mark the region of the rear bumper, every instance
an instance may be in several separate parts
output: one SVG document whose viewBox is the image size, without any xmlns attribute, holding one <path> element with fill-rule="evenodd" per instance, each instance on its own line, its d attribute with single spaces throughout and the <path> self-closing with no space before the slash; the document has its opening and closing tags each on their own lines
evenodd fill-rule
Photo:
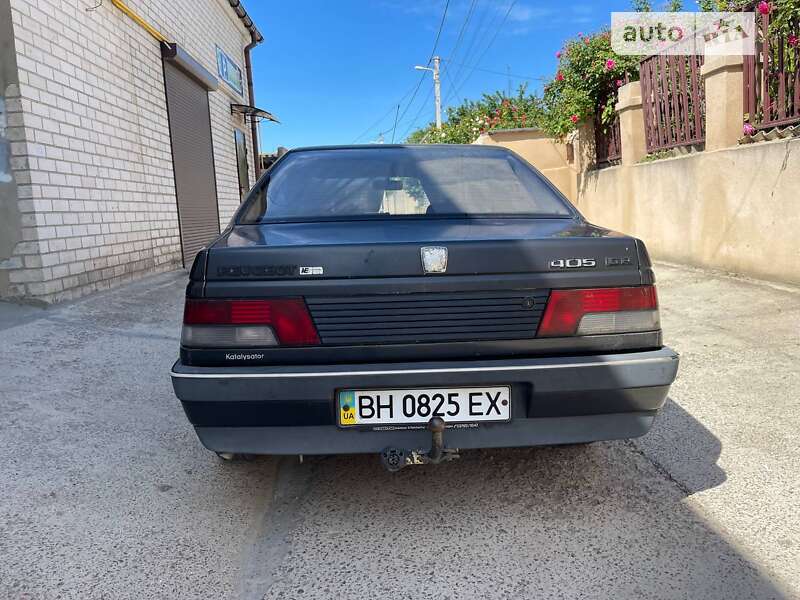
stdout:
<svg viewBox="0 0 800 600">
<path fill-rule="evenodd" d="M 675 378 L 679 360 L 677 354 L 668 348 L 652 351 L 583 356 L 460 361 L 290 367 L 195 367 L 176 363 L 171 374 L 174 389 L 203 444 L 214 451 L 265 454 L 325 454 L 378 452 L 387 447 L 422 448 L 430 444 L 430 436 L 425 430 L 371 431 L 339 429 L 335 422 L 334 395 L 338 388 L 363 388 L 471 386 L 506 384 L 512 385 L 512 420 L 508 423 L 486 424 L 473 428 L 447 429 L 444 438 L 446 447 L 459 448 L 512 447 L 583 442 L 638 437 L 648 431 Z"/>
</svg>

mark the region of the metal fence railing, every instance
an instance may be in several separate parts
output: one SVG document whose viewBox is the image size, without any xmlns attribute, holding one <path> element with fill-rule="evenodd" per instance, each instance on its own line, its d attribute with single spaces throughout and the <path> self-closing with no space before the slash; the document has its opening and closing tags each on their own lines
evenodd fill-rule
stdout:
<svg viewBox="0 0 800 600">
<path fill-rule="evenodd" d="M 800 123 L 800 46 L 797 42 L 797 38 L 800 34 L 800 23 L 793 23 L 793 36 L 770 33 L 770 25 L 775 13 L 756 14 L 757 19 L 756 55 L 744 57 L 744 118 L 756 129 L 766 129 Z"/>
<path fill-rule="evenodd" d="M 648 153 L 680 147 L 702 144 L 705 140 L 705 107 L 704 86 L 700 72 L 703 61 L 703 55 L 653 55 L 642 60 L 640 64 L 640 76 L 643 106 L 646 147 Z"/>
</svg>

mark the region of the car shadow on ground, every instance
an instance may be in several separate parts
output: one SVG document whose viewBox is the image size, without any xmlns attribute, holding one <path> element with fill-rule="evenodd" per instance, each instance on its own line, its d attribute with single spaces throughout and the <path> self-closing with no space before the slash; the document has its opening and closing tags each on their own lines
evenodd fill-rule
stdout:
<svg viewBox="0 0 800 600">
<path fill-rule="evenodd" d="M 346 597 L 368 597 L 375 582 L 382 582 L 394 598 L 417 597 L 423 589 L 426 597 L 540 598 L 559 597 L 633 598 L 790 598 L 779 582 L 761 571 L 715 525 L 685 502 L 688 495 L 724 483 L 726 474 L 715 464 L 722 448 L 718 439 L 676 403 L 670 400 L 647 445 L 638 441 L 600 442 L 591 445 L 489 450 L 465 452 L 460 460 L 438 466 L 410 467 L 392 475 L 383 470 L 376 455 L 310 457 L 301 465 L 296 458 L 282 458 L 273 513 L 281 517 L 266 519 L 255 545 L 271 549 L 272 575 L 264 577 L 265 563 L 257 560 L 245 572 L 245 587 L 257 598 L 295 597 L 300 589 L 305 597 L 325 597 L 324 589 Z M 679 446 L 691 460 L 674 460 L 677 470 L 672 473 L 648 453 L 667 454 Z M 343 557 L 358 570 L 330 568 L 332 557 Z M 276 535 L 284 545 L 284 556 L 275 556 Z M 259 585 L 254 588 L 246 582 L 257 570 Z M 326 582 L 317 590 L 314 581 Z"/>
<path fill-rule="evenodd" d="M 722 448 L 721 441 L 698 420 L 689 413 L 677 402 L 668 398 L 653 427 L 647 435 L 632 441 L 633 445 L 666 474 L 688 495 L 717 487 L 727 480 L 726 472 L 717 464 Z"/>
</svg>

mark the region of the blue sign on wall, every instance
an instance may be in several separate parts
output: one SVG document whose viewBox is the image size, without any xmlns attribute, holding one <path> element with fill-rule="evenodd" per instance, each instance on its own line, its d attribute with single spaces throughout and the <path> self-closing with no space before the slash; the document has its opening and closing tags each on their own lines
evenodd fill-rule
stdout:
<svg viewBox="0 0 800 600">
<path fill-rule="evenodd" d="M 216 52 L 218 74 L 220 78 L 241 95 L 243 95 L 243 81 L 241 68 L 222 50 L 217 45 Z"/>
</svg>

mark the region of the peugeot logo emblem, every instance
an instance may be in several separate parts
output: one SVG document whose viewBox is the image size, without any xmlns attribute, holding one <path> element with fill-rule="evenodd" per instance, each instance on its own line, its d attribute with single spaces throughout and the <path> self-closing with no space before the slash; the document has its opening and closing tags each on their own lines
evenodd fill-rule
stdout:
<svg viewBox="0 0 800 600">
<path fill-rule="evenodd" d="M 445 247 L 422 247 L 420 248 L 423 269 L 425 274 L 440 273 L 445 273 L 447 268 L 448 258 L 448 249 Z"/>
</svg>

